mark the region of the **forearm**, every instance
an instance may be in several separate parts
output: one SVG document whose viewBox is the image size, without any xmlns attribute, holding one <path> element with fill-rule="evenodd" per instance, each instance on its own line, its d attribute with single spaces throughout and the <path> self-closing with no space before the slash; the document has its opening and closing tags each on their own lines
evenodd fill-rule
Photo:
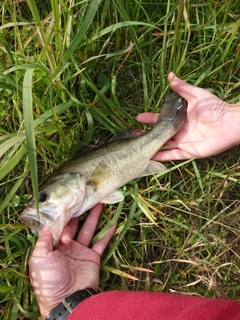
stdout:
<svg viewBox="0 0 240 320">
<path fill-rule="evenodd" d="M 171 320 L 184 319 L 193 320 L 200 319 L 202 314 L 205 320 L 211 320 L 227 319 L 236 320 L 240 320 L 240 303 L 235 301 L 215 299 L 211 299 L 164 293 L 110 291 L 112 292 L 101 293 L 87 299 L 77 306 L 69 316 L 67 320 L 87 319 L 96 320 L 103 320 L 107 319 L 111 320 L 124 319 L 136 319 L 141 320 L 150 319 L 155 320 L 159 319 L 166 320 Z"/>
</svg>

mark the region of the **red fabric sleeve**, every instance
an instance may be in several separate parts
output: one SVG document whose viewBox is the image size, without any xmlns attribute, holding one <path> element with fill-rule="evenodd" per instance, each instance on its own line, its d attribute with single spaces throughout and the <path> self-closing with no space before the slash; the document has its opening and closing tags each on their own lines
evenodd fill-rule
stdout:
<svg viewBox="0 0 240 320">
<path fill-rule="evenodd" d="M 165 293 L 145 292 L 135 292 L 111 291 L 109 292 L 101 293 L 93 296 L 85 300 L 76 307 L 73 312 L 68 318 L 68 320 L 78 320 L 82 319 L 99 320 L 144 320 L 148 319 L 155 320 L 240 320 L 240 302 L 228 300 L 202 298 Z"/>
</svg>

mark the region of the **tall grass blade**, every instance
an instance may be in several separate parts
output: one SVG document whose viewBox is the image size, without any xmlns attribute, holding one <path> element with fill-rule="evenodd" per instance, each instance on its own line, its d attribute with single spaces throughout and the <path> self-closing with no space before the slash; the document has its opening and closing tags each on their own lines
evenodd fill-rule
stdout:
<svg viewBox="0 0 240 320">
<path fill-rule="evenodd" d="M 70 58 L 73 53 L 80 44 L 82 40 L 85 36 L 91 24 L 101 2 L 100 0 L 93 0 L 90 4 L 85 17 L 76 35 L 72 41 L 69 47 L 63 56 L 63 60 L 62 61 L 55 70 L 52 77 L 54 81 L 62 72 L 63 71 L 63 67 Z"/>
<path fill-rule="evenodd" d="M 34 131 L 33 112 L 32 86 L 34 69 L 28 69 L 25 73 L 23 81 L 23 93 L 22 91 L 23 99 L 23 105 L 24 123 L 26 135 L 26 143 L 29 161 L 32 183 L 33 192 L 35 199 L 38 199 L 38 176 L 37 167 L 36 152 L 35 133 Z M 38 203 L 36 200 L 37 206 L 38 211 Z"/>
</svg>

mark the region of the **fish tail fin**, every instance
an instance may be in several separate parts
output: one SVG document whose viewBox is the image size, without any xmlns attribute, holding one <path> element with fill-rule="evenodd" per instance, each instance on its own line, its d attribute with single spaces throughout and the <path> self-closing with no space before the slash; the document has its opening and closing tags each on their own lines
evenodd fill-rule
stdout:
<svg viewBox="0 0 240 320">
<path fill-rule="evenodd" d="M 172 122 L 176 119 L 178 123 L 179 122 L 184 122 L 186 118 L 186 113 L 188 102 L 183 98 L 176 93 L 172 91 L 169 91 L 165 99 L 162 107 L 160 111 L 157 123 L 168 120 Z"/>
</svg>

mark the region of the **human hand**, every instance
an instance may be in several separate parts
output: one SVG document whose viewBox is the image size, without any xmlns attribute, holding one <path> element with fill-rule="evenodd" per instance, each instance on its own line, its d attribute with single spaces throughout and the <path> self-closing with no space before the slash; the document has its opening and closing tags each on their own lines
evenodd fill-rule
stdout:
<svg viewBox="0 0 240 320">
<path fill-rule="evenodd" d="M 153 158 L 155 160 L 164 161 L 206 157 L 214 155 L 224 151 L 240 143 L 240 103 L 230 105 L 206 90 L 189 84 L 175 76 L 172 71 L 168 76 L 168 80 L 172 89 L 188 101 L 187 118 L 185 123 L 176 135 L 166 143 L 166 149 L 157 153 Z M 137 115 L 137 121 L 149 124 L 156 123 L 159 114 L 149 113 L 145 113 Z"/>
<path fill-rule="evenodd" d="M 100 259 L 102 254 L 115 231 L 116 227 L 115 225 L 106 235 L 90 248 L 89 247 L 97 225 L 103 206 L 100 204 L 91 209 L 87 218 L 80 231 L 76 241 L 73 238 L 76 232 L 79 218 L 73 218 L 64 229 L 61 240 L 55 251 L 52 245 L 53 241 L 51 232 L 47 228 L 42 229 L 31 257 L 29 261 L 29 270 L 31 282 L 35 292 L 37 301 L 39 306 L 42 318 L 43 319 L 67 296 L 80 289 L 92 288 L 97 291 L 99 282 Z"/>
</svg>

